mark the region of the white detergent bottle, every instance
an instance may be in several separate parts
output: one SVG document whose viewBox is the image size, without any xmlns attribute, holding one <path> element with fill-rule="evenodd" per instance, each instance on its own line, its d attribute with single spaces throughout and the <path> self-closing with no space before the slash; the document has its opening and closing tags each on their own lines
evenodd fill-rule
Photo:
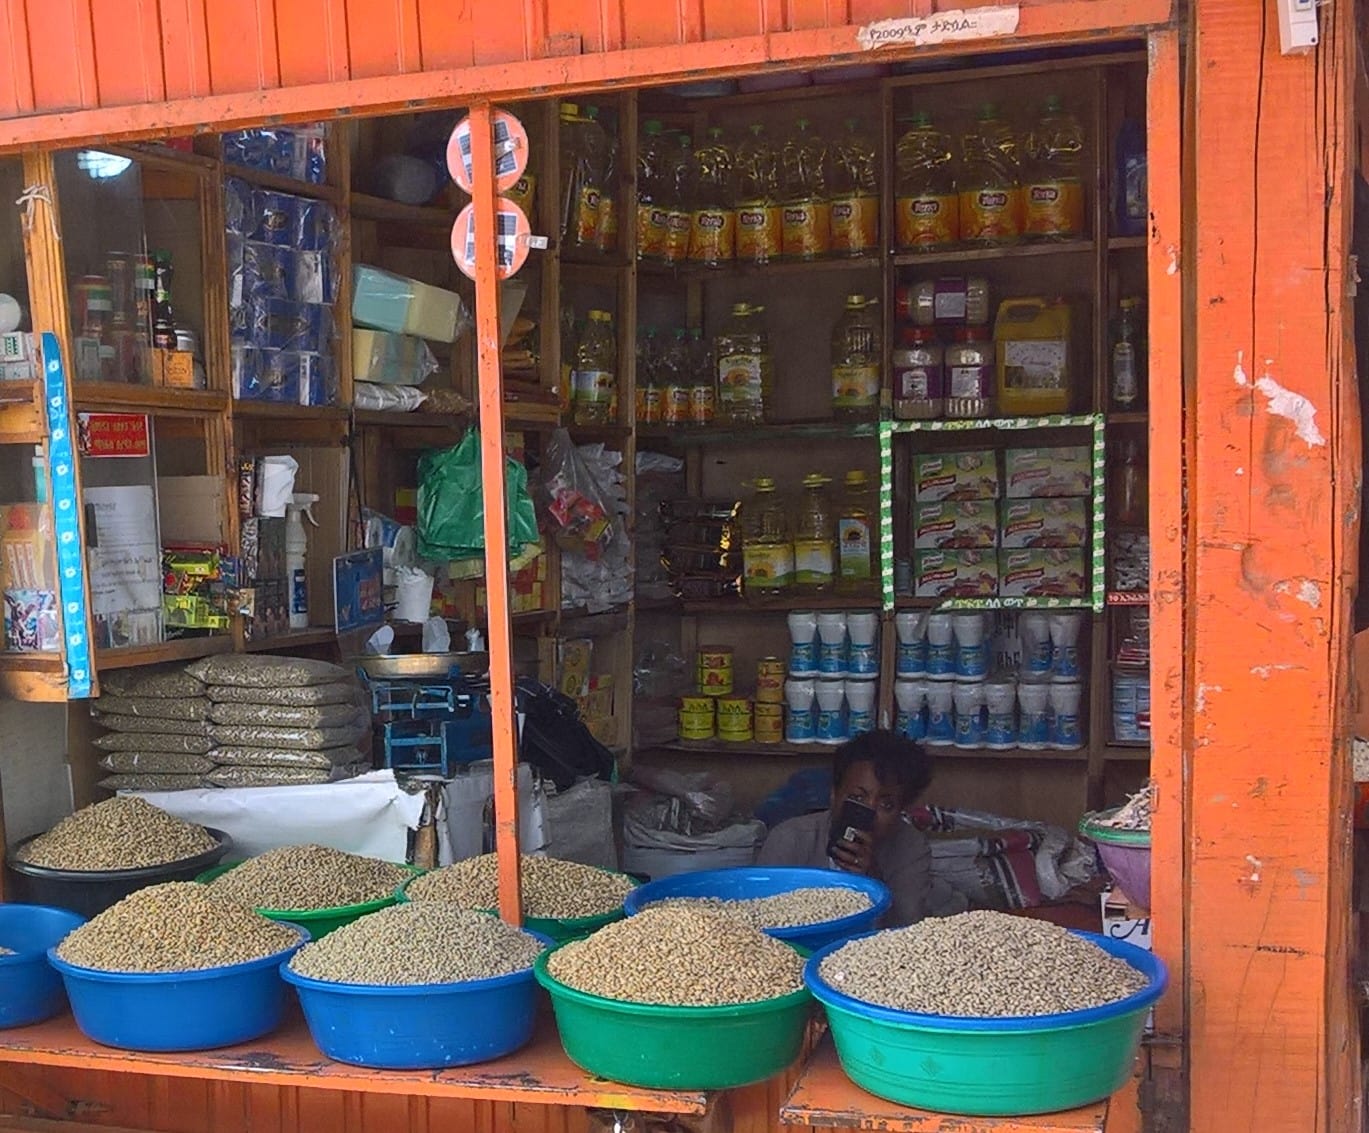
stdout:
<svg viewBox="0 0 1369 1133">
<path fill-rule="evenodd" d="M 303 520 L 305 516 L 316 527 L 320 526 L 312 513 L 311 507 L 320 500 L 319 495 L 310 493 L 294 493 L 286 507 L 285 549 L 286 555 L 286 571 L 289 584 L 289 629 L 307 629 L 309 624 L 308 590 L 306 564 L 307 548 L 307 535 Z"/>
</svg>

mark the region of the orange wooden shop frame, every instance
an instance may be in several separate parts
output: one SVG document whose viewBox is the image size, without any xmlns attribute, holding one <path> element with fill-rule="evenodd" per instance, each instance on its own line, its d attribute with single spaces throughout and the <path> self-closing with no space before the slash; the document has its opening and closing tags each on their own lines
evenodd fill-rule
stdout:
<svg viewBox="0 0 1369 1133">
<path fill-rule="evenodd" d="M 1322 7 L 1322 43 L 1313 56 L 1281 57 L 1273 0 L 1191 0 L 1185 62 L 1167 0 L 1047 0 L 1024 4 L 1017 48 L 1154 30 L 1149 37 L 1151 456 L 1153 769 L 1160 791 L 1153 850 L 1155 939 L 1172 972 L 1172 990 L 1160 1006 L 1141 1099 L 1173 1129 L 1337 1131 L 1354 1127 L 1356 1051 L 1349 981 L 1349 804 L 1344 701 L 1360 478 L 1359 423 L 1346 309 L 1353 21 L 1348 3 Z M 276 0 L 270 5 L 96 5 L 78 0 L 0 3 L 0 131 L 0 150 L 393 109 L 426 102 L 475 103 L 477 160 L 488 144 L 488 105 L 502 96 L 567 93 L 805 63 L 855 62 L 855 24 L 914 10 L 894 0 L 635 3 L 546 0 L 449 8 L 426 0 Z M 502 418 L 492 246 L 482 235 L 477 296 L 497 766 L 497 817 L 504 915 L 516 918 L 516 793 L 502 501 Z M 396 1110 L 367 1122 L 360 1102 L 346 1111 L 347 1128 L 395 1129 Z M 476 222 L 489 234 L 494 191 L 487 176 L 477 183 Z M 271 1129 L 323 1128 L 279 1101 Z M 1110 1128 L 1135 1128 L 1134 1115 L 1114 1106 Z M 65 34 L 78 46 L 69 55 L 42 49 Z M 547 1096 L 513 1086 L 513 1097 L 542 1106 Z M 570 35 L 585 53 L 551 57 Z M 27 1089 L 42 1093 L 41 1071 L 28 1067 Z M 769 1128 L 767 1116 L 753 1113 L 745 1129 Z"/>
</svg>

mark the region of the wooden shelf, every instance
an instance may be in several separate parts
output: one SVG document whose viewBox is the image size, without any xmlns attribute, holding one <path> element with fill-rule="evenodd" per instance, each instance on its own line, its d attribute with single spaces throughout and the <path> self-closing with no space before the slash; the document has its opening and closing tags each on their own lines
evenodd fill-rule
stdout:
<svg viewBox="0 0 1369 1133">
<path fill-rule="evenodd" d="M 733 261 L 715 266 L 690 263 L 679 265 L 671 265 L 650 261 L 638 261 L 639 279 L 670 280 L 745 278 L 779 276 L 807 275 L 813 272 L 876 271 L 881 269 L 882 263 L 877 255 L 830 257 L 809 260 L 778 260 L 764 264 Z"/>
<path fill-rule="evenodd" d="M 353 191 L 349 197 L 349 210 L 353 219 L 429 226 L 450 231 L 456 218 L 456 211 L 439 206 L 415 206 Z"/>
<path fill-rule="evenodd" d="M 1086 255 L 1095 253 L 1095 246 L 1092 241 L 1080 240 L 1051 243 L 1028 243 L 986 248 L 970 248 L 931 252 L 897 252 L 892 257 L 892 262 L 899 267 L 999 261 L 1047 256 Z"/>
<path fill-rule="evenodd" d="M 768 424 L 742 427 L 638 425 L 636 434 L 640 442 L 655 441 L 684 446 L 727 445 L 747 445 L 759 443 L 780 443 L 809 439 L 853 439 L 878 437 L 880 425 L 872 421 L 847 422 L 826 420 Z"/>
<path fill-rule="evenodd" d="M 218 634 L 213 636 L 172 640 L 154 645 L 121 647 L 110 649 L 95 649 L 95 666 L 98 671 L 172 662 L 186 661 L 233 651 L 233 637 L 229 634 Z"/>
<path fill-rule="evenodd" d="M 1151 757 L 1151 748 L 1148 741 L 1123 741 L 1113 740 L 1104 745 L 1103 754 L 1105 761 L 1116 762 L 1149 762 Z"/>
<path fill-rule="evenodd" d="M 244 652 L 269 652 L 309 646 L 336 643 L 337 635 L 332 627 L 310 627 L 302 630 L 294 630 L 264 638 L 248 640 L 244 644 Z"/>
<path fill-rule="evenodd" d="M 1105 1133 L 1109 1104 L 1106 1100 L 1065 1112 L 1025 1117 L 968 1117 L 942 1114 L 900 1105 L 875 1097 L 854 1084 L 842 1071 L 831 1036 L 824 1039 L 802 1071 L 779 1115 L 782 1123 L 815 1127 L 883 1131 L 887 1133 Z"/>
<path fill-rule="evenodd" d="M 1149 419 L 1147 411 L 1114 411 L 1106 414 L 1106 420 L 1109 425 L 1124 425 L 1147 424 Z"/>
<path fill-rule="evenodd" d="M 14 444 L 39 445 L 46 439 L 47 429 L 45 415 L 45 404 L 39 383 L 35 381 L 2 381 L 0 385 L 0 445 Z"/>
<path fill-rule="evenodd" d="M 720 757 L 762 757 L 766 756 L 810 758 L 829 762 L 836 745 L 815 743 L 797 744 L 782 742 L 767 744 L 754 741 L 730 742 L 716 737 L 708 740 L 676 740 L 668 743 L 653 745 L 646 750 Z"/>
<path fill-rule="evenodd" d="M 351 414 L 346 406 L 304 406 L 296 404 L 241 399 L 232 401 L 234 417 L 310 421 L 328 420 L 345 421 Z"/>
<path fill-rule="evenodd" d="M 222 413 L 227 407 L 229 399 L 226 392 L 219 390 L 196 390 L 124 383 L 90 382 L 76 382 L 72 383 L 72 402 L 78 411 L 97 411 L 106 410 L 155 414 L 159 411 L 194 414 Z"/>
<path fill-rule="evenodd" d="M 960 432 L 990 430 L 1019 430 L 1093 428 L 1103 418 L 1097 414 L 1052 414 L 1048 415 L 959 419 L 913 420 L 896 420 L 888 424 L 894 434 L 903 434 L 921 432 Z"/>
<path fill-rule="evenodd" d="M 360 427 L 432 429 L 460 429 L 469 423 L 469 417 L 459 414 L 427 413 L 420 411 L 389 411 L 355 410 L 352 416 L 354 424 Z"/>
<path fill-rule="evenodd" d="M 0 1061 L 32 1066 L 68 1067 L 87 1072 L 135 1073 L 158 1078 L 193 1079 L 365 1093 L 472 1099 L 574 1107 L 582 1106 L 670 1113 L 702 1114 L 710 1101 L 706 1093 L 643 1089 L 597 1079 L 576 1067 L 563 1051 L 550 1017 L 543 1017 L 531 1044 L 506 1058 L 451 1070 L 376 1071 L 331 1061 L 318 1052 L 299 1013 L 294 1013 L 276 1033 L 240 1046 L 205 1052 L 156 1054 L 120 1050 L 95 1044 L 78 1030 L 70 1013 L 36 1026 L 6 1030 L 0 1040 Z"/>
<path fill-rule="evenodd" d="M 595 443 L 603 443 L 609 447 L 622 447 L 633 436 L 634 430 L 629 426 L 608 424 L 604 425 L 579 425 L 568 422 L 565 427 L 576 444 Z"/>
<path fill-rule="evenodd" d="M 223 171 L 225 177 L 235 177 L 261 188 L 326 201 L 338 207 L 343 203 L 344 195 L 336 186 L 306 182 L 260 170 L 224 162 Z"/>
<path fill-rule="evenodd" d="M 1009 749 L 968 749 L 947 745 L 925 745 L 929 754 L 934 758 L 947 758 L 981 760 L 1074 762 L 1087 762 L 1089 756 L 1087 747 L 1076 750 L 1032 749 L 1013 748 Z"/>
<path fill-rule="evenodd" d="M 722 615 L 759 615 L 784 613 L 795 610 L 856 610 L 879 609 L 881 602 L 878 592 L 872 591 L 862 595 L 820 594 L 797 595 L 779 598 L 727 598 L 683 601 L 679 605 L 680 612 L 689 615 L 717 614 Z"/>
<path fill-rule="evenodd" d="M 1108 239 L 1107 245 L 1109 251 L 1116 251 L 1136 249 L 1142 249 L 1147 247 L 1148 241 L 1145 236 L 1113 236 Z"/>
</svg>

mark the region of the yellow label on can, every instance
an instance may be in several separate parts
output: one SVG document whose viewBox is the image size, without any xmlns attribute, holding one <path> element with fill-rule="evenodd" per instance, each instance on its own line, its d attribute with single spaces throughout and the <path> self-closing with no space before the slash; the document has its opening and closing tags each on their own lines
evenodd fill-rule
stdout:
<svg viewBox="0 0 1369 1133">
<path fill-rule="evenodd" d="M 707 264 L 717 264 L 731 261 L 735 257 L 736 243 L 736 213 L 729 209 L 698 209 L 692 214 L 689 257 L 692 261 Z"/>
<path fill-rule="evenodd" d="M 1076 181 L 1045 181 L 1025 185 L 1023 192 L 1023 231 L 1025 235 L 1039 237 L 1067 237 L 1080 235 L 1084 229 L 1084 205 L 1082 185 Z"/>
<path fill-rule="evenodd" d="M 704 714 L 686 713 L 682 711 L 679 715 L 679 730 L 680 738 L 686 740 L 706 740 L 714 737 L 714 719 L 711 713 Z"/>
<path fill-rule="evenodd" d="M 960 200 L 961 240 L 972 242 L 1015 241 L 1021 234 L 1021 191 L 1016 188 L 979 188 L 961 191 Z"/>
<path fill-rule="evenodd" d="M 878 242 L 879 201 L 875 196 L 853 196 L 834 199 L 830 204 L 831 252 L 853 255 L 876 252 Z"/>
<path fill-rule="evenodd" d="M 959 198 L 954 194 L 928 195 L 899 198 L 896 202 L 896 224 L 898 245 L 903 248 L 916 249 L 944 247 L 960 240 L 961 228 Z"/>
<path fill-rule="evenodd" d="M 761 263 L 776 259 L 781 254 L 783 233 L 782 212 L 778 205 L 740 205 L 736 212 L 736 257 L 739 261 Z"/>
<path fill-rule="evenodd" d="M 766 703 L 759 703 L 755 706 L 754 721 L 754 738 L 756 743 L 777 743 L 783 740 L 783 708 L 782 704 Z"/>
<path fill-rule="evenodd" d="M 712 698 L 704 696 L 681 696 L 680 712 L 691 714 L 713 714 L 716 704 Z"/>
<path fill-rule="evenodd" d="M 785 205 L 782 211 L 782 254 L 788 258 L 810 259 L 828 254 L 831 247 L 831 229 L 830 206 L 826 201 L 810 200 Z"/>
</svg>

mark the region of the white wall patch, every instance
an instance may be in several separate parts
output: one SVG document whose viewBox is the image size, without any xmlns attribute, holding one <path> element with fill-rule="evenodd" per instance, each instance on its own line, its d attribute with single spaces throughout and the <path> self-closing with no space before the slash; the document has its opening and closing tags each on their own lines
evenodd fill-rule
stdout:
<svg viewBox="0 0 1369 1133">
<path fill-rule="evenodd" d="M 895 47 L 924 46 L 1010 35 L 1016 33 L 1020 15 L 1019 4 L 987 6 L 965 10 L 949 10 L 922 17 L 899 18 L 878 21 L 859 27 L 856 38 L 861 47 L 867 51 Z"/>
</svg>

